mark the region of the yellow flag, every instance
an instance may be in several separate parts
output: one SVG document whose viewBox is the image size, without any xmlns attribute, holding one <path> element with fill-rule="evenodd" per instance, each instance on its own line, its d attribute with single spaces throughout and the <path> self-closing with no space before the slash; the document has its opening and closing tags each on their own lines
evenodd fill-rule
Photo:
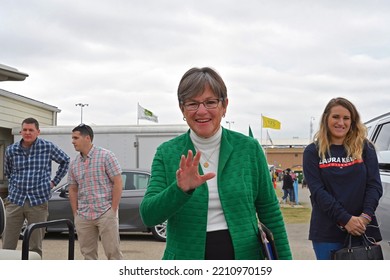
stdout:
<svg viewBox="0 0 390 280">
<path fill-rule="evenodd" d="M 281 127 L 281 123 L 277 120 L 273 119 L 263 116 L 262 117 L 263 128 L 280 129 Z"/>
</svg>

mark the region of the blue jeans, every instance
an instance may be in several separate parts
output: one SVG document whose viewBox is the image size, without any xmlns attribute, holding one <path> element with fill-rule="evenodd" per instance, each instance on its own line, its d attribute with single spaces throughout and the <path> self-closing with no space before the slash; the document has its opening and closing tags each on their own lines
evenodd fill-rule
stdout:
<svg viewBox="0 0 390 280">
<path fill-rule="evenodd" d="M 332 259 L 331 256 L 332 251 L 336 251 L 344 247 L 344 243 L 336 243 L 320 242 L 316 242 L 312 241 L 314 251 L 315 251 L 316 256 L 317 260 L 330 260 Z"/>
</svg>

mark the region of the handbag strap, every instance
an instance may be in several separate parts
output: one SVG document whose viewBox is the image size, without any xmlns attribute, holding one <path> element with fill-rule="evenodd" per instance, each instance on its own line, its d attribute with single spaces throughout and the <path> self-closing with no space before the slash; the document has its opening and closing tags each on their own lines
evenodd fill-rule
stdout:
<svg viewBox="0 0 390 280">
<path fill-rule="evenodd" d="M 352 236 L 349 232 L 346 237 L 346 239 L 344 243 L 344 245 L 350 252 L 352 249 Z M 369 248 L 372 246 L 370 245 L 374 245 L 368 238 L 365 233 L 363 235 L 359 236 L 363 242 L 364 247 Z"/>
</svg>

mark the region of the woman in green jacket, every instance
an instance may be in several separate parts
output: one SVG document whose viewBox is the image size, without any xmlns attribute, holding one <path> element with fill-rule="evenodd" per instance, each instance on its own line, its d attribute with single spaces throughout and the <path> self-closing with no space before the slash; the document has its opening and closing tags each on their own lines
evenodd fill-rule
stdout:
<svg viewBox="0 0 390 280">
<path fill-rule="evenodd" d="M 178 89 L 179 106 L 190 128 L 188 132 L 160 145 L 153 160 L 151 180 L 140 208 L 142 219 L 147 226 L 153 226 L 167 221 L 167 242 L 163 259 L 227 260 L 238 259 L 263 259 L 258 238 L 258 219 L 273 232 L 279 259 L 292 259 L 285 228 L 278 201 L 273 188 L 266 160 L 258 141 L 245 135 L 222 128 L 220 123 L 226 112 L 228 101 L 226 87 L 221 77 L 213 69 L 205 67 L 189 69 L 181 79 Z"/>
</svg>

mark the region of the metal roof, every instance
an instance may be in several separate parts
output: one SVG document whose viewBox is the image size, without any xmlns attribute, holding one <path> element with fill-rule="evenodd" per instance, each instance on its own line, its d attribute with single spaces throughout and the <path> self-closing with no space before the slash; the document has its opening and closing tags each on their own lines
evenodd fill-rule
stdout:
<svg viewBox="0 0 390 280">
<path fill-rule="evenodd" d="M 29 75 L 25 73 L 21 72 L 17 69 L 6 65 L 0 64 L 0 81 L 22 81 L 26 79 Z"/>
<path fill-rule="evenodd" d="M 48 110 L 54 112 L 61 112 L 61 111 L 58 107 L 47 104 L 30 98 L 14 93 L 1 89 L 0 90 L 0 96 L 2 96 L 19 101 Z"/>
</svg>

